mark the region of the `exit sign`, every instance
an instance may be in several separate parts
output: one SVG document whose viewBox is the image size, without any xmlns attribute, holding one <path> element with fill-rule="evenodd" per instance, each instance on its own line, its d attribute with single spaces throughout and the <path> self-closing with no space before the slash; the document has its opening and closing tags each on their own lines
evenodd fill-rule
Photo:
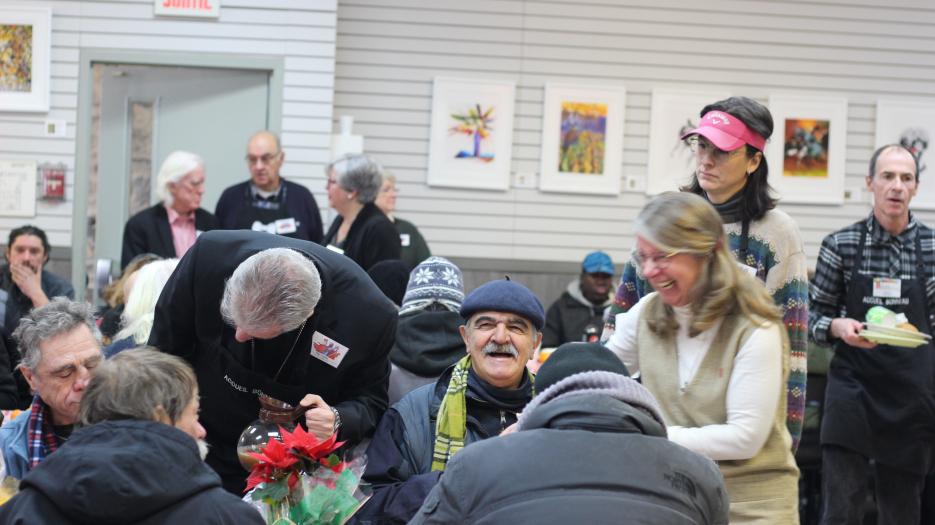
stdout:
<svg viewBox="0 0 935 525">
<path fill-rule="evenodd" d="M 154 14 L 161 16 L 196 17 L 200 17 L 219 18 L 219 13 L 221 0 L 154 0 Z"/>
</svg>

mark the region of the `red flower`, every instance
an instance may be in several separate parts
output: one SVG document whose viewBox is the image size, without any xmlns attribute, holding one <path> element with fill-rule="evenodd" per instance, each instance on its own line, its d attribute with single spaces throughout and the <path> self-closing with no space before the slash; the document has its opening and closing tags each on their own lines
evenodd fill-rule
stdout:
<svg viewBox="0 0 935 525">
<path fill-rule="evenodd" d="M 335 434 L 323 441 L 318 439 L 314 434 L 306 432 L 301 426 L 297 426 L 295 430 L 291 433 L 281 428 L 281 433 L 284 445 L 295 453 L 306 457 L 310 459 L 319 460 L 329 455 L 342 446 L 345 442 L 337 442 L 337 435 Z"/>
<path fill-rule="evenodd" d="M 250 452 L 249 454 L 258 460 L 257 465 L 265 464 L 273 468 L 282 469 L 287 469 L 293 466 L 299 460 L 290 451 L 290 447 L 273 438 L 269 441 L 260 454 Z"/>
</svg>

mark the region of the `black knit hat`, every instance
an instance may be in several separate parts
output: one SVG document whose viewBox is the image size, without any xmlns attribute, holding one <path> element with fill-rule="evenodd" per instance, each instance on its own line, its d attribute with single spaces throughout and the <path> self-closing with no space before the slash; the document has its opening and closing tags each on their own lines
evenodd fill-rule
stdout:
<svg viewBox="0 0 935 525">
<path fill-rule="evenodd" d="M 597 343 L 572 342 L 563 344 L 556 349 L 540 367 L 535 378 L 535 393 L 543 392 L 550 386 L 574 374 L 590 371 L 604 371 L 616 373 L 628 377 L 629 373 L 623 362 L 612 352 L 602 345 Z"/>
</svg>

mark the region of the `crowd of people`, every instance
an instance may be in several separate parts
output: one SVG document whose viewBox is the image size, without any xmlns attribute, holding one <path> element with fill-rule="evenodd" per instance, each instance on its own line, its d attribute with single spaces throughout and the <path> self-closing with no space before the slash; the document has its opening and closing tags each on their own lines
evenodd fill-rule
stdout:
<svg viewBox="0 0 935 525">
<path fill-rule="evenodd" d="M 807 342 L 835 346 L 822 418 L 822 524 L 860 524 L 870 502 L 880 524 L 929 523 L 935 517 L 935 349 L 929 339 L 913 349 L 868 340 L 864 321 L 871 306 L 884 306 L 927 336 L 935 326 L 935 232 L 914 218 L 908 207 L 919 186 L 919 160 L 901 144 L 883 146 L 872 155 L 866 182 L 875 199 L 869 216 L 824 238 L 811 284 L 799 228 L 771 196 L 764 148 L 774 129 L 770 111 L 750 98 L 734 97 L 704 106 L 698 126 L 682 135 L 695 154 L 695 168 L 686 187 L 651 198 L 633 223 L 634 245 L 614 293 L 615 263 L 599 249 L 584 256 L 579 274 L 549 309 L 524 285 L 506 276 L 466 290 L 463 273 L 452 261 L 432 254 L 414 225 L 396 217 L 396 179 L 366 155 L 343 156 L 327 166 L 327 195 L 338 217 L 325 232 L 312 192 L 278 175 L 285 158 L 277 135 L 263 130 L 249 139 L 246 156 L 251 179 L 224 190 L 214 214 L 199 208 L 207 169 L 197 154 L 174 152 L 158 172 L 160 203 L 131 217 L 124 231 L 123 275 L 107 292 L 107 308 L 98 312 L 76 301 L 68 282 L 43 269 L 50 252 L 46 234 L 31 225 L 12 230 L 0 276 L 0 408 L 24 410 L 0 428 L 2 474 L 20 480 L 20 492 L 0 508 L 4 523 L 206 522 L 263 523 L 260 513 L 242 500 L 247 476 L 238 458 L 237 438 L 259 413 L 261 395 L 295 408 L 299 423 L 315 438 L 342 440 L 344 454 L 367 454 L 363 479 L 372 492 L 350 523 L 595 523 L 798 524 L 800 472 L 794 459 L 803 424 Z"/>
</svg>

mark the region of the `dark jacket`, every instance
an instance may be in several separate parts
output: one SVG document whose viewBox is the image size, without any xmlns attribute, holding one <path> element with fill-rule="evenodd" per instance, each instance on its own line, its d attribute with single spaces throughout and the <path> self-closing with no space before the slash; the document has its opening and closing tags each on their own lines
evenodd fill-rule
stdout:
<svg viewBox="0 0 935 525">
<path fill-rule="evenodd" d="M 203 234 L 181 262 L 166 285 L 157 304 L 149 344 L 190 361 L 198 377 L 201 397 L 201 420 L 212 448 L 207 462 L 220 473 L 228 490 L 242 489 L 246 474 L 236 457 L 235 446 L 241 431 L 257 418 L 259 409 L 257 394 L 261 392 L 294 405 L 307 393 L 318 394 L 341 414 L 340 439 L 355 443 L 372 433 L 387 406 L 386 392 L 389 369 L 388 354 L 396 332 L 397 310 L 355 263 L 317 244 L 264 232 L 219 230 Z M 258 252 L 275 247 L 292 248 L 314 262 L 322 281 L 322 297 L 305 326 L 270 339 L 241 343 L 234 340 L 235 329 L 223 321 L 218 309 L 226 281 L 241 262 Z M 327 354 L 335 343 L 346 350 L 340 363 L 327 362 Z M 274 380 L 279 369 L 283 374 Z"/>
<path fill-rule="evenodd" d="M 177 257 L 167 211 L 163 203 L 159 203 L 151 207 L 141 211 L 133 216 L 128 220 L 124 230 L 121 263 L 121 268 L 125 268 L 130 261 L 136 256 L 145 253 L 152 253 L 165 258 L 172 258 Z M 215 216 L 206 210 L 199 208 L 195 210 L 195 227 L 197 231 L 205 232 L 219 228 L 219 223 Z"/>
<path fill-rule="evenodd" d="M 631 524 L 727 524 L 729 502 L 720 473 L 713 462 L 667 440 L 662 425 L 643 411 L 611 396 L 600 394 L 582 394 L 559 398 L 538 407 L 522 425 L 524 430 L 471 445 L 454 456 L 440 480 L 410 524 L 500 524 L 507 523 L 566 524 L 626 523 Z"/>
<path fill-rule="evenodd" d="M 393 223 L 400 237 L 401 251 L 401 259 L 409 266 L 410 270 L 432 255 L 424 238 L 414 224 L 408 221 L 394 217 Z"/>
<path fill-rule="evenodd" d="M 360 211 L 353 222 L 341 248 L 346 256 L 354 261 L 366 271 L 377 262 L 390 259 L 399 259 L 401 254 L 400 237 L 394 225 L 374 203 L 367 203 Z M 326 246 L 330 244 L 336 245 L 336 238 L 338 230 L 343 222 L 343 217 L 337 216 L 325 236 L 322 244 Z"/>
<path fill-rule="evenodd" d="M 290 217 L 296 220 L 296 232 L 283 235 L 320 244 L 322 237 L 323 227 L 320 211 L 313 194 L 303 185 L 280 178 L 282 190 L 280 194 L 284 193 L 285 209 L 281 212 L 282 218 Z M 251 217 L 252 209 L 251 203 L 253 199 L 249 180 L 226 188 L 217 202 L 215 213 L 222 229 L 249 229 L 255 217 Z"/>
<path fill-rule="evenodd" d="M 596 335 L 600 336 L 603 325 L 603 315 L 604 309 L 612 304 L 611 294 L 602 305 L 595 305 L 585 298 L 580 289 L 580 282 L 578 278 L 568 285 L 565 292 L 549 307 L 546 317 L 546 324 L 543 330 L 542 348 L 556 347 L 567 342 L 581 342 L 585 335 L 585 328 L 590 324 L 594 326 Z"/>
<path fill-rule="evenodd" d="M 4 330 L 7 336 L 11 335 L 19 323 L 21 318 L 33 308 L 32 300 L 25 295 L 13 281 L 9 264 L 3 264 L 0 269 L 0 309 L 4 314 L 0 320 L 0 329 Z M 74 299 L 74 289 L 69 281 L 55 274 L 43 269 L 40 278 L 40 285 L 42 290 L 49 299 L 59 296 L 63 296 Z"/>
<path fill-rule="evenodd" d="M 430 471 L 438 412 L 449 383 L 453 366 L 434 383 L 420 387 L 410 393 L 386 412 L 367 450 L 368 463 L 363 479 L 374 486 L 373 496 L 355 516 L 353 523 L 373 525 L 399 524 L 406 523 L 414 514 L 442 473 Z M 472 392 L 470 386 L 466 395 L 467 407 L 465 445 L 497 436 L 503 429 L 516 421 L 516 413 L 501 410 Z M 531 397 L 531 385 L 525 384 L 526 388 L 514 391 L 523 397 L 517 408 L 517 413 Z M 477 380 L 472 371 L 468 384 L 475 384 Z"/>
<path fill-rule="evenodd" d="M 389 404 L 393 404 L 412 390 L 421 385 L 434 382 L 444 371 L 464 356 L 466 352 L 464 342 L 458 329 L 464 322 L 460 314 L 447 310 L 420 310 L 399 317 L 396 338 L 389 356 L 393 366 L 389 383 Z"/>
<path fill-rule="evenodd" d="M 187 523 L 212 524 L 264 524 L 260 514 L 248 504 L 222 490 L 219 477 L 201 460 L 194 438 L 171 426 L 149 421 L 124 420 L 101 423 L 75 431 L 65 445 L 23 478 L 18 494 L 0 508 L 0 522 L 7 524 L 164 524 Z"/>
</svg>

